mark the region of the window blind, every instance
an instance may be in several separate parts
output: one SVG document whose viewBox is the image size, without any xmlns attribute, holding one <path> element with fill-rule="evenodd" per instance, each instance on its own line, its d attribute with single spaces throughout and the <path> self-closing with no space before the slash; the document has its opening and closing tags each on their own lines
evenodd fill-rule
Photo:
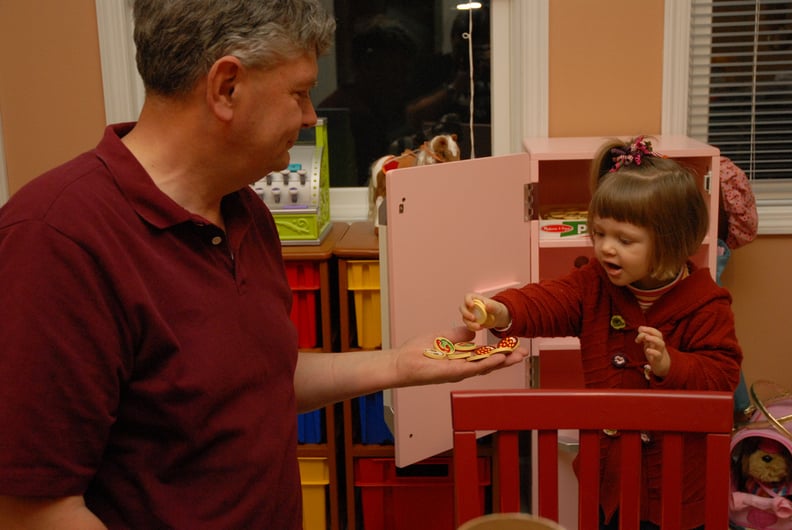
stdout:
<svg viewBox="0 0 792 530">
<path fill-rule="evenodd" d="M 688 114 L 688 135 L 716 146 L 753 179 L 792 179 L 792 2 L 779 0 L 691 0 L 691 37 Z"/>
</svg>

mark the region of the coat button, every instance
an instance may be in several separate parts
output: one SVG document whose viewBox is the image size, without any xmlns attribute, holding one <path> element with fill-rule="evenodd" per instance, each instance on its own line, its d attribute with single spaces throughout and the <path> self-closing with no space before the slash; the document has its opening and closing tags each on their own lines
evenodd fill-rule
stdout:
<svg viewBox="0 0 792 530">
<path fill-rule="evenodd" d="M 620 315 L 613 315 L 610 320 L 610 325 L 613 329 L 618 330 L 624 329 L 626 326 L 626 322 L 624 318 Z"/>
<path fill-rule="evenodd" d="M 627 361 L 625 357 L 619 354 L 617 354 L 613 356 L 611 361 L 612 365 L 616 368 L 622 368 L 626 365 Z"/>
</svg>

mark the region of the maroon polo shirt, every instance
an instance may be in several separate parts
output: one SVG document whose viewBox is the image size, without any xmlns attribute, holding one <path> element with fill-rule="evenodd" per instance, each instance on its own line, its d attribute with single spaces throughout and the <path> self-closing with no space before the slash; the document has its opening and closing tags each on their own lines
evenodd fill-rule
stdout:
<svg viewBox="0 0 792 530">
<path fill-rule="evenodd" d="M 109 126 L 97 148 L 39 177 L 16 193 L 0 213 L 0 494 L 39 496 L 85 495 L 88 506 L 111 528 L 299 529 L 301 525 L 300 483 L 296 454 L 296 407 L 293 378 L 297 355 L 297 334 L 289 318 L 291 296 L 283 265 L 279 240 L 271 214 L 248 188 L 223 198 L 226 232 L 182 208 L 161 192 L 120 140 L 133 125 Z"/>
</svg>

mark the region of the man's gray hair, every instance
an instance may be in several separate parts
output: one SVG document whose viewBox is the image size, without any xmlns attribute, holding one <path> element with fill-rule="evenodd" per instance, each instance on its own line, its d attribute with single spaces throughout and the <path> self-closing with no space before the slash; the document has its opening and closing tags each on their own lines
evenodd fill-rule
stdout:
<svg viewBox="0 0 792 530">
<path fill-rule="evenodd" d="M 137 66 L 147 91 L 163 95 L 181 95 L 190 91 L 198 80 L 207 73 L 216 60 L 227 55 L 235 56 L 247 67 L 271 67 L 284 60 L 295 58 L 307 52 L 324 53 L 332 43 L 336 23 L 316 0 L 132 0 L 135 25 L 134 38 L 137 49 Z"/>
</svg>

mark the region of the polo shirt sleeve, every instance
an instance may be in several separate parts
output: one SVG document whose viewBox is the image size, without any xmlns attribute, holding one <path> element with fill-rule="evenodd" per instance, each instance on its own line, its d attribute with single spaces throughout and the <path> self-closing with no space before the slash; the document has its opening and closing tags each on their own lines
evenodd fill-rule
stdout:
<svg viewBox="0 0 792 530">
<path fill-rule="evenodd" d="M 40 220 L 25 220 L 0 229 L 0 365 L 0 494 L 39 496 L 61 496 L 82 494 L 96 471 L 117 409 L 120 383 L 126 370 L 122 358 L 121 346 L 124 342 L 119 310 L 101 266 L 78 244 Z"/>
</svg>

